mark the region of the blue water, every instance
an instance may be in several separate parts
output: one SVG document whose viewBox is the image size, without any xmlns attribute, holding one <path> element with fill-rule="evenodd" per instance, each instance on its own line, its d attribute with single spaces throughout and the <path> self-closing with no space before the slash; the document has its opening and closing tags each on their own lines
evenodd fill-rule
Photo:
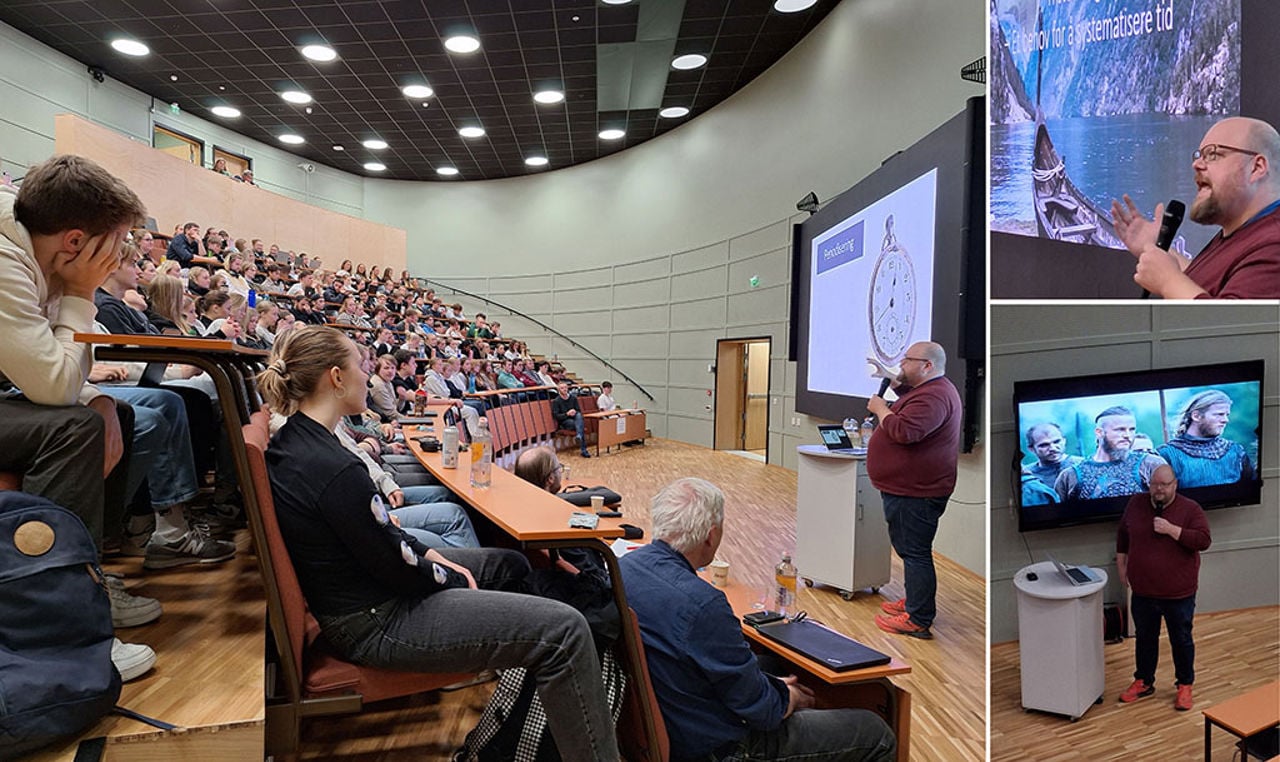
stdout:
<svg viewBox="0 0 1280 762">
<path fill-rule="evenodd" d="M 1074 185 L 1109 215 L 1110 202 L 1127 192 L 1148 217 L 1156 204 L 1176 197 L 1189 205 L 1196 192 L 1190 158 L 1208 128 L 1222 117 L 1173 117 L 1158 115 L 1129 115 L 1125 116 L 1053 119 L 1046 122 L 1052 140 Z M 1033 121 L 1009 125 L 996 125 L 991 128 L 991 228 L 998 231 L 1037 236 L 1030 170 L 1032 161 L 1035 126 Z M 1189 253 L 1198 252 L 1218 230 L 1186 220 L 1180 230 Z"/>
</svg>

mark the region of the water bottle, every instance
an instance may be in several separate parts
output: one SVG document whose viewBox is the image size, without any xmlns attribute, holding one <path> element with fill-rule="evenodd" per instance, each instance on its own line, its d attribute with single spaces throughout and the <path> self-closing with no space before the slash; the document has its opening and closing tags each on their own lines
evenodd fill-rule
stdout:
<svg viewBox="0 0 1280 762">
<path fill-rule="evenodd" d="M 842 426 L 850 442 L 853 447 L 858 447 L 862 446 L 861 435 L 857 420 L 852 417 L 843 419 Z"/>
<path fill-rule="evenodd" d="M 868 415 L 861 425 L 861 438 L 863 447 L 868 447 L 874 433 L 875 427 L 875 422 L 873 416 Z"/>
<path fill-rule="evenodd" d="M 456 426 L 450 425 L 443 430 L 443 436 L 441 454 L 442 454 L 441 463 L 443 468 L 455 469 L 458 465 L 459 459 L 459 433 Z"/>
<path fill-rule="evenodd" d="M 775 608 L 779 613 L 785 614 L 794 607 L 797 587 L 797 572 L 789 554 L 785 554 L 775 570 L 776 589 Z"/>
<path fill-rule="evenodd" d="M 471 444 L 471 462 L 470 481 L 473 488 L 488 488 L 491 483 L 491 469 L 493 456 L 492 441 L 488 426 L 487 418 L 481 417 L 479 421 L 479 429 Z"/>
</svg>

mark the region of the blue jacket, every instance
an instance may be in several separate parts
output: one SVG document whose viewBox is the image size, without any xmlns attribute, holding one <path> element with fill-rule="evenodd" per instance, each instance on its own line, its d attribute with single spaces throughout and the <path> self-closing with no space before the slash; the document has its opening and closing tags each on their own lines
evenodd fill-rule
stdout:
<svg viewBox="0 0 1280 762">
<path fill-rule="evenodd" d="M 744 738 L 750 729 L 772 730 L 780 725 L 788 708 L 789 692 L 781 680 L 762 672 L 723 593 L 697 576 L 685 557 L 658 539 L 651 544 L 622 557 L 620 565 L 629 605 L 635 610 L 656 695 L 670 740 L 672 760 L 700 758 Z"/>
</svg>

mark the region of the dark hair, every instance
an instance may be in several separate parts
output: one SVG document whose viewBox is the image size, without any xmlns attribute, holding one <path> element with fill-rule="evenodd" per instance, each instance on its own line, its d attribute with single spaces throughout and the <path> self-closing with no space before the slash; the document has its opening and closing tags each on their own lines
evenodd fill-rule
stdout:
<svg viewBox="0 0 1280 762">
<path fill-rule="evenodd" d="M 1099 413 L 1095 418 L 1095 424 L 1103 417 L 1116 416 L 1133 416 L 1133 412 L 1124 406 L 1112 406 Z"/>
<path fill-rule="evenodd" d="M 612 383 L 609 381 L 604 381 L 601 385 L 602 389 L 612 389 L 613 387 Z"/>
<path fill-rule="evenodd" d="M 138 196 L 120 180 L 89 159 L 72 155 L 58 155 L 29 169 L 14 204 L 14 217 L 33 234 L 50 235 L 79 228 L 90 236 L 100 235 L 120 225 L 137 226 L 146 218 L 145 208 Z"/>
<path fill-rule="evenodd" d="M 204 314 L 210 307 L 222 305 L 228 302 L 231 298 L 229 293 L 225 291 L 215 289 L 202 296 L 198 297 L 196 304 L 196 309 L 199 314 Z"/>
</svg>

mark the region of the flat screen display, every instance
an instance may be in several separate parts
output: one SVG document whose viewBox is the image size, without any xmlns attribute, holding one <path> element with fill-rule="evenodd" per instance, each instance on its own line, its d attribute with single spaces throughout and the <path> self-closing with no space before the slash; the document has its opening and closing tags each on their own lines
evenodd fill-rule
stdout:
<svg viewBox="0 0 1280 762">
<path fill-rule="evenodd" d="M 1015 383 L 1015 406 L 1019 444 L 1019 527 L 1024 531 L 1118 518 L 1132 494 L 1147 493 L 1150 474 L 1159 466 L 1169 464 L 1178 476 L 1178 491 L 1200 503 L 1205 509 L 1259 503 L 1261 495 L 1260 461 L 1263 360 Z"/>
</svg>

